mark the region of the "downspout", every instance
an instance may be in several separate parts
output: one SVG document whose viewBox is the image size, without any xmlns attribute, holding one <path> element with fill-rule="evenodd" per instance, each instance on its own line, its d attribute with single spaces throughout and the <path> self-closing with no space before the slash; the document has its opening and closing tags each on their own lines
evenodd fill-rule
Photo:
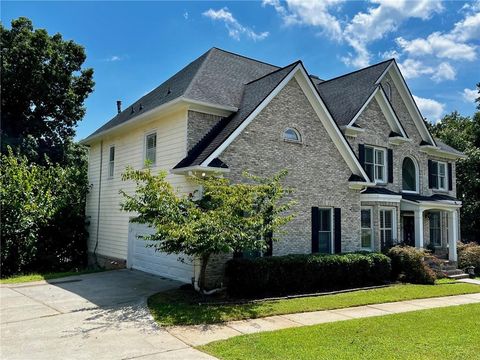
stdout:
<svg viewBox="0 0 480 360">
<path fill-rule="evenodd" d="M 100 160 L 99 181 L 98 197 L 97 210 L 97 217 L 96 238 L 96 242 L 93 254 L 95 263 L 98 267 L 98 262 L 97 258 L 96 251 L 98 247 L 99 239 L 100 214 L 101 200 L 101 191 L 102 181 L 103 159 L 103 140 L 101 140 L 100 145 Z"/>
</svg>

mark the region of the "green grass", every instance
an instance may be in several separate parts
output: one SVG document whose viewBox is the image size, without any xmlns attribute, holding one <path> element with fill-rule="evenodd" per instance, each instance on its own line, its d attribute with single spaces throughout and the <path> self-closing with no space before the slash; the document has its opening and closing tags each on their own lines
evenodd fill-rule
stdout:
<svg viewBox="0 0 480 360">
<path fill-rule="evenodd" d="M 176 325 L 210 324 L 228 321 L 292 313 L 334 309 L 356 306 L 415 299 L 480 292 L 480 285 L 461 283 L 452 283 L 448 279 L 436 285 L 414 285 L 410 284 L 396 285 L 390 287 L 315 297 L 310 297 L 242 304 L 216 305 L 198 305 L 202 299 L 199 295 L 191 290 L 173 290 L 156 294 L 148 298 L 148 305 L 153 316 L 158 323 L 163 326 Z"/>
<path fill-rule="evenodd" d="M 361 359 L 480 359 L 480 303 L 399 314 L 338 322 L 235 337 L 228 340 L 211 343 L 198 348 L 218 358 L 227 360 L 242 359 L 279 359 L 283 360 L 323 359 L 348 360 Z"/>
<path fill-rule="evenodd" d="M 0 279 L 0 284 L 13 284 L 44 280 L 48 280 L 76 275 L 80 275 L 104 271 L 100 269 L 86 269 L 88 270 L 72 271 L 63 272 L 41 273 L 35 273 L 23 275 L 17 275 L 10 277 Z"/>
</svg>

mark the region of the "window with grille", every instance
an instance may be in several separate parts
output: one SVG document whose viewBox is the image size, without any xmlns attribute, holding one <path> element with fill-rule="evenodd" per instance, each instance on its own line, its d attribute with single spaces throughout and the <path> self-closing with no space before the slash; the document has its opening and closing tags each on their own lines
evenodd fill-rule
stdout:
<svg viewBox="0 0 480 360">
<path fill-rule="evenodd" d="M 111 146 L 109 150 L 109 161 L 108 176 L 109 178 L 113 178 L 114 176 L 114 171 L 115 153 L 115 146 Z"/>
<path fill-rule="evenodd" d="M 151 163 L 149 164 L 153 165 L 156 163 L 156 155 L 157 139 L 157 135 L 156 133 L 152 133 L 147 135 L 146 134 L 145 145 L 145 161 Z"/>
</svg>

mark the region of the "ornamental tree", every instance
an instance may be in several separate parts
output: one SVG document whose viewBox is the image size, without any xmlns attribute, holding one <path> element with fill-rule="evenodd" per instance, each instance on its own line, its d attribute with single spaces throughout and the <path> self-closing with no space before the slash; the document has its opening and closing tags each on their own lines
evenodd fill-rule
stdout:
<svg viewBox="0 0 480 360">
<path fill-rule="evenodd" d="M 201 266 L 198 284 L 200 291 L 204 292 L 206 283 L 205 278 L 208 261 L 215 254 L 249 251 L 266 251 L 270 241 L 277 240 L 272 236 L 282 226 L 292 219 L 293 214 L 285 214 L 293 204 L 283 198 L 292 190 L 282 187 L 282 179 L 286 176 L 286 172 L 279 173 L 270 178 L 248 176 L 249 182 L 233 183 L 228 179 L 216 176 L 198 177 L 190 177 L 200 188 L 194 195 L 184 196 L 178 195 L 166 178 L 167 173 L 163 171 L 154 176 L 150 168 L 139 170 L 128 168 L 122 176 L 123 181 L 133 180 L 136 185 L 135 194 L 128 194 L 122 190 L 123 201 L 121 205 L 122 210 L 138 214 L 132 222 L 150 225 L 155 230 L 155 234 L 142 236 L 144 240 L 152 241 L 156 250 L 172 254 L 180 254 L 201 259 Z"/>
</svg>

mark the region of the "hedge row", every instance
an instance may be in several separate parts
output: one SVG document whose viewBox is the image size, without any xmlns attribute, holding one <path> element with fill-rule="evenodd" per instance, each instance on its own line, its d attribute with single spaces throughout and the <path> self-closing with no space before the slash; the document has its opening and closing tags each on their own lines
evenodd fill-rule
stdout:
<svg viewBox="0 0 480 360">
<path fill-rule="evenodd" d="M 335 255 L 320 255 L 316 254 L 302 255 L 293 255 L 247 259 L 232 259 L 226 263 L 226 274 L 228 281 L 227 288 L 229 295 L 237 297 L 268 296 L 336 290 L 373 285 L 383 284 L 390 279 L 391 271 L 391 261 L 387 256 L 377 253 L 351 253 Z"/>
</svg>

